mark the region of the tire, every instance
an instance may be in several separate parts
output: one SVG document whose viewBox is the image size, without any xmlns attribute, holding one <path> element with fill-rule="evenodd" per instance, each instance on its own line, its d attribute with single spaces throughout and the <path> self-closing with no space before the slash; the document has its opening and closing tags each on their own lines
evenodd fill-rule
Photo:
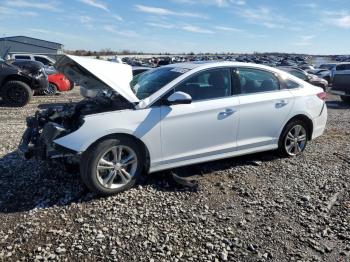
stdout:
<svg viewBox="0 0 350 262">
<path fill-rule="evenodd" d="M 33 92 L 31 88 L 25 83 L 21 81 L 10 81 L 6 82 L 2 89 L 1 94 L 5 104 L 11 106 L 18 107 L 22 107 L 29 103 L 32 98 Z"/>
<path fill-rule="evenodd" d="M 341 100 L 345 102 L 346 103 L 350 104 L 350 96 L 341 96 Z"/>
<path fill-rule="evenodd" d="M 49 83 L 46 89 L 42 91 L 42 92 L 43 95 L 47 95 L 52 96 L 56 94 L 58 89 L 57 88 L 56 84 L 52 83 Z"/>
<path fill-rule="evenodd" d="M 289 122 L 287 124 L 284 128 L 280 137 L 278 147 L 278 151 L 281 156 L 286 157 L 293 157 L 298 155 L 302 153 L 305 149 L 308 141 L 309 133 L 308 127 L 304 121 L 296 119 Z M 298 132 L 298 127 L 301 127 L 299 135 L 295 133 Z M 296 137 L 300 138 L 296 140 L 295 141 Z M 298 147 L 296 147 L 296 142 L 298 145 Z"/>
<path fill-rule="evenodd" d="M 81 178 L 85 185 L 92 191 L 104 196 L 107 196 L 125 191 L 133 187 L 142 174 L 144 163 L 144 156 L 143 151 L 138 142 L 131 138 L 122 136 L 116 139 L 106 139 L 92 145 L 88 150 L 83 153 L 80 166 L 80 170 Z M 132 164 L 123 166 L 122 162 L 130 157 L 129 163 L 133 162 Z M 126 176 L 122 169 L 130 175 Z M 119 156 L 120 149 L 122 149 L 122 154 Z"/>
</svg>

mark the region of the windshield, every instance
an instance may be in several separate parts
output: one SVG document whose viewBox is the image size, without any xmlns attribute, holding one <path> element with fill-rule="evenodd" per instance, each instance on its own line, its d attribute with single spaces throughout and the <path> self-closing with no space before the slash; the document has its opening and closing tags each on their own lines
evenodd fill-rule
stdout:
<svg viewBox="0 0 350 262">
<path fill-rule="evenodd" d="M 135 76 L 131 82 L 130 85 L 137 98 L 141 100 L 148 97 L 154 93 L 173 80 L 189 70 L 181 68 L 173 67 L 163 67 L 148 71 L 142 74 Z"/>
</svg>

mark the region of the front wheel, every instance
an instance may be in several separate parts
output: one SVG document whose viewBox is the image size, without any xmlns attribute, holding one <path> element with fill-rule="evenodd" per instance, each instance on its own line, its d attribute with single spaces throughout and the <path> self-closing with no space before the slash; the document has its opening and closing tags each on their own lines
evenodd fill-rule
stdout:
<svg viewBox="0 0 350 262">
<path fill-rule="evenodd" d="M 21 81 L 9 81 L 3 86 L 2 90 L 2 94 L 1 94 L 5 103 L 6 104 L 10 106 L 21 107 L 22 107 L 29 103 L 32 97 L 32 93 L 33 93 L 30 87 L 25 83 Z"/>
<path fill-rule="evenodd" d="M 303 121 L 299 120 L 294 120 L 290 122 L 289 122 L 284 129 L 279 140 L 279 146 L 278 150 L 282 156 L 293 157 L 298 155 L 302 153 L 305 149 L 307 144 L 308 136 L 308 129 L 306 125 Z"/>
<path fill-rule="evenodd" d="M 122 137 L 117 139 L 106 139 L 92 146 L 85 152 L 84 152 L 81 160 L 80 171 L 82 180 L 89 189 L 101 195 L 110 195 L 124 191 L 133 187 L 141 175 L 143 170 L 144 156 L 138 142 L 128 137 Z"/>
</svg>

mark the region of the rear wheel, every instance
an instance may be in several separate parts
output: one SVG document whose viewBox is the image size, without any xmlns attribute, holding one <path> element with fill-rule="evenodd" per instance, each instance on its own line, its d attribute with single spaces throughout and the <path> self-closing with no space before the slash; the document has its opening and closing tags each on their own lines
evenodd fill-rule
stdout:
<svg viewBox="0 0 350 262">
<path fill-rule="evenodd" d="M 30 87 L 25 83 L 21 81 L 9 81 L 3 86 L 2 91 L 2 97 L 4 101 L 4 103 L 10 106 L 22 107 L 29 103 L 32 97 L 33 93 Z"/>
<path fill-rule="evenodd" d="M 344 102 L 349 103 L 350 103 L 350 96 L 341 96 L 341 98 Z"/>
<path fill-rule="evenodd" d="M 142 173 L 143 168 L 144 158 L 142 150 L 136 140 L 126 137 L 122 137 L 117 139 L 106 139 L 92 146 L 83 154 L 81 162 L 80 169 L 82 180 L 89 189 L 101 195 L 110 195 L 124 191 L 130 188 L 135 184 Z"/>
<path fill-rule="evenodd" d="M 307 144 L 308 136 L 308 130 L 307 126 L 304 121 L 298 120 L 293 120 L 286 125 L 283 131 L 279 140 L 279 147 L 278 149 L 281 155 L 284 156 L 291 157 L 296 156 L 302 153 L 305 149 Z"/>
</svg>

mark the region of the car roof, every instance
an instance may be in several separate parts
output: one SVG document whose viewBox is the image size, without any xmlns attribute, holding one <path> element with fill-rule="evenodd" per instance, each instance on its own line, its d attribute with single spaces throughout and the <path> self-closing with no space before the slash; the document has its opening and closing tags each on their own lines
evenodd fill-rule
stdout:
<svg viewBox="0 0 350 262">
<path fill-rule="evenodd" d="M 265 69 L 273 71 L 279 71 L 275 68 L 271 67 L 260 64 L 250 63 L 231 61 L 195 61 L 193 62 L 176 63 L 163 66 L 162 67 L 182 68 L 191 70 L 194 69 L 203 69 L 219 67 L 249 67 L 261 69 Z"/>
</svg>

